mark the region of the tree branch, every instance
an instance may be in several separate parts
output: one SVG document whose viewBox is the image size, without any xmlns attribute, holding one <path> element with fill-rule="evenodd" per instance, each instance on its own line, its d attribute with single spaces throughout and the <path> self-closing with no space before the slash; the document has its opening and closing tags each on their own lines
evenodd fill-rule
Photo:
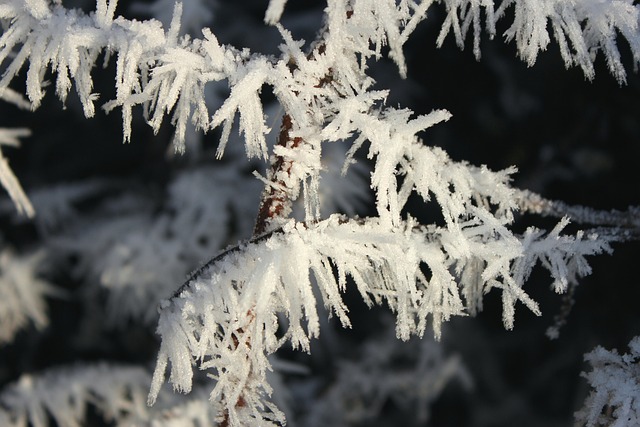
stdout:
<svg viewBox="0 0 640 427">
<path fill-rule="evenodd" d="M 292 189 L 287 186 L 283 175 L 290 176 L 292 166 L 293 162 L 284 158 L 283 156 L 273 156 L 271 169 L 268 177 L 269 181 L 276 183 L 276 185 L 267 185 L 262 196 L 262 201 L 258 213 L 253 235 L 254 236 L 260 235 L 266 232 L 273 220 L 277 218 L 283 218 L 289 215 L 292 209 L 293 198 Z M 293 149 L 298 148 L 303 141 L 301 137 L 290 138 L 290 134 L 293 124 L 290 114 L 284 114 L 282 124 L 278 140 L 278 145 Z"/>
</svg>

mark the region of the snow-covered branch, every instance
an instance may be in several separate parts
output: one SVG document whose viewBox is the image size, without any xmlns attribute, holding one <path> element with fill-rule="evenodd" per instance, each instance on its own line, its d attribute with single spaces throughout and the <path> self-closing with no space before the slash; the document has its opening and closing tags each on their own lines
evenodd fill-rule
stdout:
<svg viewBox="0 0 640 427">
<path fill-rule="evenodd" d="M 638 363 L 640 359 L 640 337 L 634 337 L 629 344 L 630 352 L 625 354 L 619 354 L 615 349 L 610 351 L 599 346 L 585 356 L 585 361 L 589 362 L 592 367 L 591 371 L 583 374 L 593 389 L 586 400 L 583 408 L 575 414 L 578 425 L 590 427 L 601 426 L 631 427 L 640 423 L 640 367 Z"/>
<path fill-rule="evenodd" d="M 35 211 L 29 199 L 26 195 L 19 181 L 10 167 L 7 159 L 3 155 L 0 150 L 0 182 L 9 195 L 19 213 L 23 214 L 31 218 L 35 215 Z M 31 135 L 29 129 L 12 129 L 0 128 L 0 146 L 4 145 L 8 146 L 19 147 L 20 143 L 18 138 Z"/>
<path fill-rule="evenodd" d="M 123 417 L 139 417 L 147 412 L 144 397 L 144 392 L 149 382 L 149 375 L 142 368 L 129 366 L 112 366 L 103 363 L 94 365 L 58 368 L 47 371 L 40 375 L 26 374 L 20 377 L 17 382 L 5 388 L 0 395 L 0 421 L 4 426 L 13 427 L 39 426 L 46 427 L 51 425 L 64 426 L 75 426 L 85 424 L 89 406 L 93 406 L 104 419 L 110 421 L 119 420 Z"/>
<path fill-rule="evenodd" d="M 622 62 L 617 40 L 622 37 L 629 44 L 634 67 L 640 62 L 640 8 L 631 0 L 504 0 L 499 2 L 480 0 L 443 0 L 448 13 L 437 41 L 440 46 L 448 34 L 453 33 L 457 44 L 462 47 L 467 34 L 472 28 L 475 57 L 480 58 L 480 39 L 482 28 L 482 16 L 484 11 L 485 19 L 484 27 L 492 39 L 496 32 L 496 22 L 506 16 L 513 16 L 513 21 L 503 36 L 509 41 L 515 41 L 520 56 L 530 67 L 535 63 L 539 54 L 547 49 L 553 37 L 559 46 L 561 55 L 567 67 L 579 66 L 589 80 L 595 77 L 594 62 L 598 52 L 604 55 L 610 72 L 620 83 L 624 83 L 626 79 L 625 67 Z"/>
<path fill-rule="evenodd" d="M 12 341 L 16 332 L 23 328 L 31 321 L 36 328 L 41 329 L 47 326 L 48 320 L 45 296 L 57 293 L 53 286 L 37 276 L 37 269 L 43 257 L 42 253 L 31 254 L 20 256 L 10 249 L 4 247 L 0 254 L 0 344 Z"/>
<path fill-rule="evenodd" d="M 163 304 L 158 332 L 163 339 L 150 397 L 153 403 L 170 362 L 170 380 L 176 389 L 185 392 L 191 389 L 193 363 L 209 372 L 217 381 L 211 396 L 225 407 L 233 426 L 278 415 L 278 411 L 265 400 L 271 390 L 264 377 L 270 368 L 267 356 L 287 342 L 296 347 L 309 352 L 310 340 L 320 334 L 315 287 L 325 306 L 331 309 L 344 326 L 350 327 L 348 309 L 340 295 L 352 282 L 368 305 L 385 304 L 397 315 L 396 330 L 398 337 L 404 339 L 425 333 L 428 317 L 436 336 L 440 336 L 441 324 L 452 317 L 477 311 L 485 294 L 492 288 L 502 289 L 505 327 L 513 327 L 516 302 L 520 301 L 539 315 L 537 304 L 523 291 L 522 286 L 537 261 L 550 271 L 559 292 L 568 281 L 590 272 L 583 256 L 598 253 L 607 248 L 606 244 L 590 238 L 559 236 L 561 225 L 548 236 L 532 230 L 520 240 L 497 222 L 471 220 L 460 227 L 458 235 L 444 229 L 415 227 L 411 221 L 400 227 L 390 228 L 376 218 L 362 222 L 335 216 L 313 225 L 291 222 L 280 233 L 243 245 L 240 250 L 227 252 L 172 299 Z M 460 250 L 454 239 L 468 248 L 468 252 Z M 284 327 L 278 320 L 281 315 L 288 319 Z M 460 281 L 451 271 L 462 272 Z M 241 395 L 243 404 L 236 405 Z"/>
</svg>

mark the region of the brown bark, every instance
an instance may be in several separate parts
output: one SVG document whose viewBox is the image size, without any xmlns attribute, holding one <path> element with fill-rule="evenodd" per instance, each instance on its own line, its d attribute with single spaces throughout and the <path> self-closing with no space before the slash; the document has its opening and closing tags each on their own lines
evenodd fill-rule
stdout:
<svg viewBox="0 0 640 427">
<path fill-rule="evenodd" d="M 276 178 L 283 173 L 289 175 L 292 167 L 292 162 L 281 156 L 275 156 L 268 179 L 274 180 L 276 185 L 265 188 L 257 217 L 256 224 L 254 229 L 253 236 L 256 237 L 268 231 L 269 225 L 273 219 L 282 217 L 291 207 L 292 202 L 290 193 L 283 180 Z M 296 148 L 304 141 L 299 137 L 290 138 L 290 134 L 293 124 L 290 114 L 284 114 L 283 120 L 278 140 L 278 145 L 290 148 Z"/>
</svg>

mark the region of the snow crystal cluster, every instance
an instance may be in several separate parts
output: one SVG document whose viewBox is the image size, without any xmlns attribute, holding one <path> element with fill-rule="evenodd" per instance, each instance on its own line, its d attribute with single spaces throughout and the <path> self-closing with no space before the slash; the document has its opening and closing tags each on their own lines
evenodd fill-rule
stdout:
<svg viewBox="0 0 640 427">
<path fill-rule="evenodd" d="M 638 363 L 640 359 L 640 337 L 634 337 L 629 344 L 630 353 L 620 355 L 615 349 L 610 351 L 599 346 L 585 356 L 585 360 L 593 367 L 590 372 L 583 374 L 593 389 L 586 400 L 584 407 L 576 415 L 577 421 L 589 427 L 598 426 L 628 427 L 640 424 L 640 367 Z"/>
</svg>

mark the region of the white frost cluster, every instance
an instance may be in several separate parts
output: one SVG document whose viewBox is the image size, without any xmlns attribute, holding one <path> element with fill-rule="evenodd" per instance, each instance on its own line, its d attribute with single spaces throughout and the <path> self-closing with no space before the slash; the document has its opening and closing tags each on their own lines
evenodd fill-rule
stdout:
<svg viewBox="0 0 640 427">
<path fill-rule="evenodd" d="M 35 211 L 30 201 L 9 165 L 8 161 L 3 155 L 0 150 L 0 183 L 7 191 L 17 210 L 28 217 L 34 217 Z M 0 128 L 0 146 L 4 145 L 18 147 L 19 143 L 18 138 L 30 135 L 29 129 L 12 129 Z"/>
<path fill-rule="evenodd" d="M 64 427 L 84 425 L 89 404 L 93 406 L 107 421 L 115 421 L 124 417 L 147 413 L 144 397 L 145 390 L 148 386 L 149 376 L 143 369 L 137 367 L 115 366 L 104 364 L 91 365 L 53 369 L 41 375 L 24 374 L 13 384 L 4 388 L 0 396 L 0 424 L 7 427 L 46 427 L 54 425 Z"/>
<path fill-rule="evenodd" d="M 108 198 L 92 217 L 85 213 L 85 219 L 72 215 L 66 219 L 66 227 L 50 237 L 49 250 L 53 257 L 73 256 L 79 260 L 74 267 L 74 277 L 106 292 L 107 324 L 121 326 L 133 319 L 149 325 L 157 321 L 157 302 L 171 294 L 177 284 L 184 280 L 189 271 L 205 261 L 203 254 L 212 254 L 228 243 L 231 222 L 242 233 L 250 232 L 253 225 L 254 204 L 259 198 L 260 186 L 249 174 L 243 176 L 232 164 L 196 167 L 177 172 L 168 185 L 166 201 L 160 210 L 150 198 L 131 189 L 125 196 Z M 73 210 L 65 198 L 93 191 L 94 198 L 111 187 L 121 190 L 126 183 L 95 184 L 85 189 L 69 186 L 43 191 L 50 194 L 59 193 L 61 198 L 35 198 L 46 215 L 56 210 L 63 212 Z M 238 192 L 244 192 L 245 197 L 237 197 Z"/>
<path fill-rule="evenodd" d="M 8 248 L 3 248 L 0 252 L 0 345 L 12 341 L 16 333 L 30 322 L 38 329 L 44 328 L 48 324 L 48 320 L 45 296 L 55 293 L 53 286 L 37 276 L 38 267 L 43 257 L 41 253 L 20 256 Z"/>
<path fill-rule="evenodd" d="M 576 66 L 580 67 L 587 78 L 593 79 L 595 74 L 593 64 L 598 53 L 603 53 L 610 72 L 622 83 L 626 78 L 625 68 L 621 61 L 621 55 L 615 38 L 621 36 L 628 42 L 632 55 L 634 64 L 640 63 L 640 40 L 637 35 L 639 29 L 640 7 L 630 0 L 505 0 L 496 3 L 492 0 L 444 0 L 448 14 L 437 41 L 440 46 L 448 34 L 453 33 L 457 44 L 462 47 L 467 33 L 472 29 L 475 56 L 480 58 L 480 37 L 482 29 L 482 15 L 485 15 L 485 28 L 492 38 L 496 33 L 496 22 L 504 17 L 511 7 L 514 20 L 504 34 L 508 41 L 514 40 L 520 56 L 530 67 L 534 64 L 539 54 L 547 49 L 553 37 L 560 47 L 560 53 L 567 67 Z"/>
<path fill-rule="evenodd" d="M 590 427 L 601 426 L 630 427 L 640 425 L 640 364 L 640 337 L 634 337 L 629 344 L 630 353 L 620 355 L 616 350 L 609 351 L 599 346 L 585 356 L 585 360 L 593 367 L 591 371 L 583 374 L 593 389 L 586 400 L 583 408 L 575 414 L 578 425 Z"/>
<path fill-rule="evenodd" d="M 456 383 L 469 390 L 473 385 L 468 373 L 458 356 L 445 356 L 442 345 L 427 337 L 420 339 L 415 338 L 406 342 L 399 342 L 388 327 L 380 336 L 368 340 L 354 360 L 339 360 L 335 378 L 330 384 L 322 388 L 322 398 L 309 398 L 310 403 L 302 411 L 301 425 L 311 427 L 334 426 L 339 427 L 357 425 L 375 421 L 384 410 L 385 406 L 391 402 L 399 408 L 410 407 L 412 413 L 416 411 L 415 420 L 422 425 L 426 424 L 430 415 L 430 406 L 450 383 Z"/>
<path fill-rule="evenodd" d="M 76 427 L 86 425 L 94 417 L 99 416 L 109 425 L 116 427 L 214 427 L 217 414 L 215 407 L 210 404 L 203 393 L 196 391 L 187 401 L 184 397 L 168 392 L 162 392 L 159 404 L 152 408 L 146 405 L 146 395 L 152 377 L 145 369 L 136 366 L 101 363 L 54 367 L 40 373 L 24 374 L 15 382 L 4 387 L 0 395 L 0 424 L 5 427 Z"/>
</svg>

